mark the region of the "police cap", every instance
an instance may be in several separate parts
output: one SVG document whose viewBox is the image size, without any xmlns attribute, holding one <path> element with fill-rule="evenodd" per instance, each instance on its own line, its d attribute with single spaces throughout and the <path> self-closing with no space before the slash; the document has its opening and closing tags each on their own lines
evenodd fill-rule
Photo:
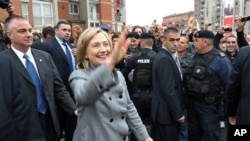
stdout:
<svg viewBox="0 0 250 141">
<path fill-rule="evenodd" d="M 212 31 L 206 30 L 199 30 L 201 31 L 197 31 L 194 35 L 195 38 L 207 38 L 214 39 L 214 33 Z"/>
<path fill-rule="evenodd" d="M 99 27 L 103 30 L 107 32 L 109 31 L 109 26 L 105 24 L 101 24 Z"/>
</svg>

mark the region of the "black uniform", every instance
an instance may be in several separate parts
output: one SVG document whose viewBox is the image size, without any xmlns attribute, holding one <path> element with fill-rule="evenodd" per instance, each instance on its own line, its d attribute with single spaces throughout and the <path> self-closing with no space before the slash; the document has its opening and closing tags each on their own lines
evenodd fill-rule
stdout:
<svg viewBox="0 0 250 141">
<path fill-rule="evenodd" d="M 150 118 L 151 101 L 152 95 L 152 65 L 153 59 L 156 54 L 154 51 L 148 48 L 142 48 L 140 52 L 136 54 L 131 58 L 128 61 L 125 67 L 122 71 L 123 75 L 126 77 L 130 72 L 134 70 L 133 74 L 132 85 L 132 92 L 131 96 L 140 116 L 144 122 L 148 122 Z"/>
<path fill-rule="evenodd" d="M 189 102 L 188 114 L 189 120 L 189 139 L 195 141 L 199 141 L 203 139 L 201 138 L 208 140 L 219 141 L 220 135 L 220 128 L 219 121 L 220 123 L 218 112 L 218 106 L 220 102 L 224 95 L 223 93 L 222 93 L 227 86 L 229 81 L 229 77 L 231 72 L 231 64 L 227 57 L 222 53 L 215 49 L 214 49 L 205 54 L 196 54 L 193 61 L 188 65 L 186 73 L 185 82 L 187 90 Z"/>
</svg>

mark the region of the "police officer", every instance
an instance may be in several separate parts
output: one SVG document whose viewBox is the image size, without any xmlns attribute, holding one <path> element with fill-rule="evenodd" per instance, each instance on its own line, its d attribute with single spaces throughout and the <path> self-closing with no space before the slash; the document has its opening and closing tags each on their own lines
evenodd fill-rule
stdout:
<svg viewBox="0 0 250 141">
<path fill-rule="evenodd" d="M 132 92 L 131 96 L 133 101 L 144 124 L 149 125 L 151 121 L 150 114 L 151 114 L 150 109 L 151 109 L 152 89 L 152 66 L 153 59 L 156 54 L 152 49 L 152 47 L 154 43 L 154 37 L 149 33 L 142 33 L 140 38 L 141 50 L 136 54 L 131 57 L 128 61 L 122 72 L 125 77 L 132 71 L 133 71 L 132 85 Z M 135 140 L 132 135 L 132 141 Z"/>
<path fill-rule="evenodd" d="M 230 74 L 232 69 L 231 64 L 228 58 L 220 51 L 216 50 L 213 46 L 214 35 L 211 31 L 207 30 L 200 30 L 194 34 L 194 46 L 196 50 L 196 54 L 191 62 L 187 67 L 185 81 L 185 85 L 187 90 L 189 103 L 188 113 L 189 121 L 189 140 L 196 141 L 220 141 L 220 121 L 218 112 L 218 108 L 219 104 L 224 96 L 224 92 L 227 87 L 229 80 Z"/>
</svg>

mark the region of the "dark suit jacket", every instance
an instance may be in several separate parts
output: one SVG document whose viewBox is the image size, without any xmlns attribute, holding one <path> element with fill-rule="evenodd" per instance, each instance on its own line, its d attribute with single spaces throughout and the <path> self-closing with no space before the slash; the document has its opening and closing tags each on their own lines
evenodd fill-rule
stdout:
<svg viewBox="0 0 250 141">
<path fill-rule="evenodd" d="M 31 47 L 37 49 L 39 49 L 39 47 L 42 43 L 40 38 L 39 40 L 37 40 L 34 42 L 33 43 Z"/>
<path fill-rule="evenodd" d="M 74 98 L 73 95 L 71 88 L 68 81 L 70 73 L 71 73 L 70 69 L 70 65 L 65 54 L 60 45 L 56 39 L 55 37 L 54 39 L 44 42 L 37 48 L 39 49 L 48 52 L 51 56 L 56 66 L 66 88 L 70 93 L 71 97 Z M 68 44 L 72 49 L 72 47 L 69 42 Z"/>
<path fill-rule="evenodd" d="M 0 55 L 0 66 L 1 70 L 0 77 L 0 114 L 1 112 L 0 121 L 0 140 L 3 141 L 16 141 L 21 140 L 19 139 L 25 140 L 27 131 L 27 126 L 25 126 L 29 123 L 31 111 L 30 104 L 28 100 L 28 97 L 25 92 L 25 88 L 23 84 L 19 78 L 19 76 L 16 70 L 12 64 L 11 63 L 11 59 L 6 57 L 2 55 Z"/>
<path fill-rule="evenodd" d="M 153 121 L 162 124 L 167 125 L 177 123 L 177 119 L 181 118 L 182 115 L 183 117 L 183 110 L 182 112 L 183 102 L 182 103 L 183 96 L 183 92 L 181 78 L 178 68 L 172 56 L 167 50 L 162 48 L 160 52 L 155 56 L 153 63 L 153 88 L 152 109 L 151 108 L 152 117 Z"/>
<path fill-rule="evenodd" d="M 49 108 L 50 113 L 51 115 L 55 130 L 58 136 L 59 136 L 60 132 L 59 122 L 57 108 L 56 110 L 55 100 L 57 100 L 62 107 L 70 114 L 73 114 L 74 110 L 76 110 L 76 107 L 73 101 L 69 96 L 69 94 L 65 88 L 54 63 L 51 57 L 48 53 L 38 50 L 34 49 L 30 49 L 36 62 L 37 67 L 39 74 L 44 90 L 45 95 Z M 27 86 L 27 95 L 29 95 L 30 96 L 33 108 L 34 115 L 37 115 L 37 111 L 36 92 L 35 86 L 32 81 L 29 75 L 24 66 L 18 57 L 14 52 L 12 49 L 8 49 L 2 52 L 3 53 L 9 55 L 12 59 L 12 60 L 18 71 L 21 75 Z M 31 138 L 34 137 L 33 141 L 37 138 L 33 136 L 35 131 L 35 130 L 39 130 L 39 125 L 38 121 L 37 116 L 36 117 L 32 117 L 34 118 L 30 128 L 32 133 L 31 134 Z M 41 132 L 37 131 L 36 133 L 38 134 Z"/>
<path fill-rule="evenodd" d="M 250 81 L 249 83 L 250 77 L 249 73 L 250 67 L 250 60 L 249 56 L 250 52 L 250 47 L 246 46 L 241 48 L 235 61 L 230 80 L 229 87 L 226 94 L 228 99 L 227 110 L 227 115 L 230 116 L 236 116 L 236 124 L 241 124 L 250 125 L 250 110 L 249 112 L 250 104 L 250 96 L 249 89 Z"/>
</svg>

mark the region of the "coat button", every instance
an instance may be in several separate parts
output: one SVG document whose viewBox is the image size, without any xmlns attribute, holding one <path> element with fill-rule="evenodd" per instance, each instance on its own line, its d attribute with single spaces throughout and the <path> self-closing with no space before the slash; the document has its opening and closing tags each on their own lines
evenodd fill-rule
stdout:
<svg viewBox="0 0 250 141">
<path fill-rule="evenodd" d="M 121 95 L 119 95 L 120 100 L 123 96 Z"/>
<path fill-rule="evenodd" d="M 101 85 L 98 87 L 101 89 L 103 89 L 103 86 Z"/>
<path fill-rule="evenodd" d="M 113 122 L 113 119 L 111 117 L 110 122 Z"/>
<path fill-rule="evenodd" d="M 125 117 L 126 116 L 122 116 L 121 119 L 124 119 Z"/>
<path fill-rule="evenodd" d="M 110 102 L 112 99 L 110 96 L 109 98 Z"/>
</svg>

